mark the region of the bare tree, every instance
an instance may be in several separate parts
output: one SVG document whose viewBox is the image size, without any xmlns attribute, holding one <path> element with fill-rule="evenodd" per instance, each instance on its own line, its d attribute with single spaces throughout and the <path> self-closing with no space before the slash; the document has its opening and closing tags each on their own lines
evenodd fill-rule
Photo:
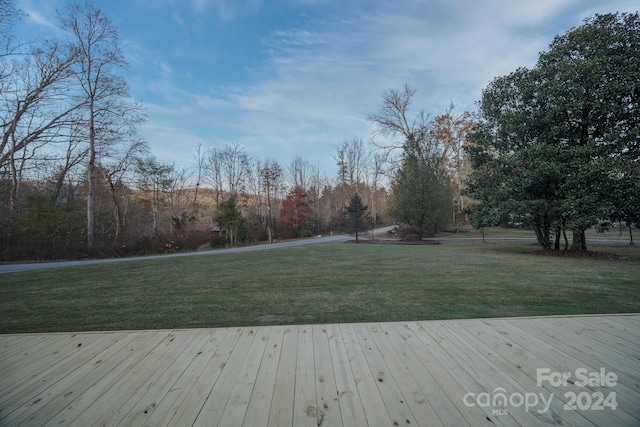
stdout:
<svg viewBox="0 0 640 427">
<path fill-rule="evenodd" d="M 355 186 L 355 192 L 357 193 L 361 192 L 359 186 L 364 180 L 364 176 L 369 164 L 371 155 L 362 140 L 358 138 L 355 138 L 347 144 L 347 150 L 346 154 L 347 164 L 347 169 L 349 177 L 349 183 L 351 186 Z"/>
<path fill-rule="evenodd" d="M 227 145 L 222 149 L 214 148 L 210 151 L 208 158 L 208 167 L 206 171 L 206 175 L 216 190 L 216 206 L 220 206 L 220 196 L 226 191 L 229 196 L 236 196 L 244 190 L 245 180 L 250 163 L 249 157 L 246 151 L 242 145 L 238 143 Z"/>
<path fill-rule="evenodd" d="M 223 190 L 223 165 L 222 167 L 223 159 L 222 150 L 214 147 L 213 149 L 209 150 L 205 156 L 206 166 L 204 173 L 204 175 L 214 188 L 216 204 L 216 209 L 220 208 L 219 207 Z"/>
<path fill-rule="evenodd" d="M 170 165 L 164 164 L 158 161 L 155 156 L 150 156 L 136 161 L 136 171 L 138 178 L 138 188 L 148 195 L 151 203 L 153 224 L 153 235 L 157 237 L 160 233 L 161 222 L 160 217 L 160 209 L 166 205 L 166 196 L 169 192 L 173 183 L 175 170 L 174 165 Z"/>
<path fill-rule="evenodd" d="M 314 205 L 315 211 L 316 233 L 321 233 L 322 227 L 322 191 L 328 181 L 324 170 L 317 164 L 311 167 L 310 188 L 309 193 L 311 201 Z"/>
<path fill-rule="evenodd" d="M 141 139 L 134 139 L 126 146 L 112 147 L 117 150 L 112 151 L 110 157 L 104 157 L 99 165 L 109 190 L 109 194 L 112 204 L 112 209 L 115 225 L 114 237 L 113 238 L 114 242 L 118 242 L 120 238 L 125 225 L 126 212 L 123 208 L 121 199 L 122 197 L 121 193 L 128 188 L 125 177 L 127 173 L 132 172 L 139 160 L 147 153 L 148 149 L 147 143 Z"/>
<path fill-rule="evenodd" d="M 71 3 L 62 11 L 58 11 L 58 18 L 62 29 L 68 32 L 71 37 L 70 45 L 76 55 L 75 71 L 79 87 L 80 100 L 86 107 L 89 152 L 87 162 L 87 251 L 92 254 L 94 248 L 95 170 L 101 148 L 110 143 L 122 142 L 110 135 L 125 123 L 134 126 L 142 120 L 139 105 L 130 102 L 127 83 L 118 73 L 128 66 L 120 49 L 118 32 L 110 20 L 98 9 L 89 3 L 81 5 Z"/>
<path fill-rule="evenodd" d="M 407 149 L 414 153 L 420 161 L 424 162 L 432 147 L 430 124 L 430 119 L 422 110 L 413 119 L 409 118 L 409 108 L 416 91 L 405 83 L 404 88 L 400 90 L 390 89 L 384 92 L 382 104 L 379 112 L 369 116 L 368 120 L 377 126 L 375 134 L 384 137 L 394 137 L 399 134 L 404 140 L 387 142 L 373 141 L 374 145 L 387 154 L 389 160 L 397 164 L 397 158 L 393 154 L 397 152 L 404 153 Z"/>
<path fill-rule="evenodd" d="M 267 160 L 263 168 L 262 173 L 263 184 L 267 199 L 267 234 L 269 243 L 273 243 L 273 233 L 274 235 L 272 204 L 277 199 L 278 193 L 282 186 L 283 170 L 276 160 Z"/>
<path fill-rule="evenodd" d="M 289 177 L 290 184 L 292 188 L 299 187 L 306 191 L 309 187 L 310 183 L 310 176 L 312 172 L 312 167 L 309 161 L 298 156 L 295 156 L 289 164 L 287 168 Z"/>
<path fill-rule="evenodd" d="M 192 214 L 195 215 L 198 211 L 198 206 L 197 204 L 199 187 L 200 187 L 203 177 L 206 165 L 206 149 L 202 141 L 200 140 L 196 142 L 195 147 L 196 152 L 195 153 L 194 158 L 196 161 L 196 181 L 195 185 L 194 198 L 192 208 Z"/>
<path fill-rule="evenodd" d="M 377 196 L 380 183 L 385 174 L 384 171 L 384 166 L 386 163 L 386 158 L 382 153 L 377 153 L 373 158 L 369 165 L 370 166 L 368 170 L 369 174 L 369 185 L 371 192 L 371 201 L 370 206 L 371 212 L 371 216 L 375 226 L 377 222 Z"/>
<path fill-rule="evenodd" d="M 338 147 L 332 157 L 336 163 L 338 167 L 338 179 L 341 189 L 341 203 L 345 204 L 345 188 L 347 185 L 349 172 L 348 165 L 348 157 L 347 159 L 348 146 L 347 142 L 343 142 L 341 146 Z"/>
<path fill-rule="evenodd" d="M 71 119 L 71 125 L 67 130 L 68 134 L 62 139 L 66 139 L 66 146 L 64 150 L 64 155 L 59 159 L 53 161 L 57 163 L 54 167 L 56 171 L 52 179 L 54 179 L 51 198 L 54 203 L 59 203 L 59 199 L 61 198 L 62 190 L 69 173 L 84 161 L 88 152 L 88 148 L 84 143 L 79 125 L 82 121 Z"/>
<path fill-rule="evenodd" d="M 188 212 L 189 196 L 187 189 L 188 182 L 192 179 L 192 170 L 186 167 L 179 167 L 173 164 L 169 179 L 169 184 L 168 191 L 171 214 L 171 225 L 174 232 L 179 229 L 195 220 L 194 216 Z"/>
<path fill-rule="evenodd" d="M 247 205 L 249 212 L 248 219 L 251 228 L 267 232 L 266 197 L 265 189 L 263 183 L 263 170 L 265 163 L 260 157 L 252 157 L 249 162 L 249 166 L 247 170 L 246 182 L 247 190 Z"/>
<path fill-rule="evenodd" d="M 23 11 L 16 6 L 16 0 L 0 0 L 0 57 L 7 56 L 13 54 L 16 47 L 12 31 L 14 23 L 19 19 L 25 15 Z M 0 84 L 3 77 L 6 77 L 5 70 L 0 63 Z"/>
<path fill-rule="evenodd" d="M 0 95 L 0 169 L 10 169 L 11 189 L 9 197 L 9 217 L 11 223 L 15 218 L 17 196 L 24 168 L 29 160 L 34 158 L 38 149 L 50 143 L 58 141 L 60 134 L 72 124 L 71 114 L 81 106 L 69 101 L 65 94 L 70 90 L 74 54 L 54 42 L 45 42 L 42 47 L 33 48 L 29 55 L 21 57 L 10 63 L 11 76 L 3 79 L 3 89 Z M 6 57 L 1 60 L 6 64 Z"/>
<path fill-rule="evenodd" d="M 339 175 L 338 179 L 340 183 L 343 202 L 346 205 L 351 197 L 352 192 L 360 192 L 360 186 L 364 181 L 367 167 L 370 160 L 370 154 L 362 140 L 357 137 L 352 140 L 343 142 L 336 150 L 333 156 L 337 166 Z M 350 186 L 348 194 L 345 193 Z"/>
<path fill-rule="evenodd" d="M 230 195 L 236 196 L 244 190 L 244 187 L 247 169 L 249 164 L 249 157 L 246 151 L 242 145 L 238 143 L 225 146 L 222 152 L 222 171 L 227 185 L 227 189 Z"/>
<path fill-rule="evenodd" d="M 452 101 L 449 107 L 444 114 L 437 116 L 434 120 L 434 125 L 433 129 L 436 143 L 440 147 L 441 153 L 441 160 L 446 164 L 452 178 L 454 202 L 453 220 L 454 224 L 457 220 L 456 216 L 464 210 L 465 206 L 464 196 L 462 196 L 462 191 L 464 187 L 464 183 L 470 171 L 470 166 L 464 148 L 467 139 L 467 135 L 471 132 L 475 124 L 472 114 L 468 112 L 455 113 L 455 106 Z"/>
</svg>

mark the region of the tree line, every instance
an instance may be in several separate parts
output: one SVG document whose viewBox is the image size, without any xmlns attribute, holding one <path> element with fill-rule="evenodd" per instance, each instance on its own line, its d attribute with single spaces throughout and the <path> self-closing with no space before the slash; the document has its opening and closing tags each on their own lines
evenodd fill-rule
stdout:
<svg viewBox="0 0 640 427">
<path fill-rule="evenodd" d="M 90 256 L 117 256 L 134 253 L 195 249 L 204 243 L 232 245 L 347 231 L 351 228 L 344 211 L 356 193 L 374 224 L 389 220 L 387 214 L 389 184 L 394 178 L 398 156 L 396 150 L 356 138 L 338 145 L 332 157 L 337 167 L 336 178 L 329 178 L 323 169 L 296 155 L 286 166 L 273 159 L 254 158 L 239 144 L 211 148 L 198 141 L 194 147 L 195 169 L 159 162 L 137 131 L 145 121 L 144 106 L 131 97 L 122 74 L 128 66 L 121 51 L 118 32 L 110 20 L 94 5 L 71 3 L 57 13 L 57 23 L 65 36 L 57 39 L 26 41 L 12 37 L 12 25 L 23 16 L 13 0 L 1 0 L 0 107 L 2 135 L 0 145 L 1 247 L 3 260 L 64 258 Z M 384 129 L 383 116 L 392 111 L 394 90 L 384 94 L 380 115 L 369 119 L 380 126 L 380 135 L 407 137 L 415 134 L 416 141 L 425 145 L 429 126 L 428 139 L 439 138 L 451 157 L 441 153 L 443 158 L 460 161 L 462 135 L 456 134 L 460 119 L 467 124 L 468 115 L 453 118 L 453 107 L 437 120 L 427 122 L 424 115 L 410 127 L 405 116 L 397 129 Z M 449 202 L 446 221 L 429 221 L 430 229 L 461 215 L 462 201 L 456 213 Z M 396 112 L 406 116 L 413 92 L 407 88 L 404 110 Z"/>
<path fill-rule="evenodd" d="M 24 42 L 13 38 L 11 28 L 21 14 L 14 0 L 0 0 L 0 128 L 0 249 L 4 260 L 108 256 L 196 249 L 205 244 L 215 247 L 339 232 L 361 233 L 377 224 L 395 222 L 406 235 L 421 239 L 446 227 L 470 221 L 476 227 L 509 223 L 532 227 L 542 247 L 558 249 L 567 229 L 573 232 L 573 248 L 585 250 L 584 230 L 595 225 L 605 228 L 613 221 L 638 222 L 639 57 L 638 52 L 638 15 L 616 14 L 597 16 L 556 39 L 531 70 L 523 68 L 491 82 L 483 92 L 478 113 L 458 112 L 453 104 L 437 117 L 412 109 L 416 91 L 410 86 L 384 91 L 378 110 L 367 118 L 376 130 L 367 143 L 356 137 L 337 146 L 332 156 L 336 166 L 334 177 L 297 155 L 289 162 L 252 157 L 240 143 L 210 148 L 200 141 L 194 144 L 194 169 L 158 161 L 137 131 L 145 119 L 143 105 L 130 97 L 122 72 L 127 66 L 119 47 L 118 32 L 109 19 L 91 4 L 70 4 L 56 15 L 65 38 Z"/>
</svg>

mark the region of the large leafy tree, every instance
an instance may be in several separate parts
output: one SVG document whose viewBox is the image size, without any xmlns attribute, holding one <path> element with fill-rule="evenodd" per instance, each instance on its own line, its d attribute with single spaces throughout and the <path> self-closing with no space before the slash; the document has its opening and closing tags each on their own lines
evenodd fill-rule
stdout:
<svg viewBox="0 0 640 427">
<path fill-rule="evenodd" d="M 475 209 L 476 223 L 486 223 L 507 219 L 525 222 L 532 226 L 542 247 L 550 249 L 555 231 L 555 248 L 559 247 L 560 232 L 566 228 L 573 231 L 573 250 L 587 250 L 583 232 L 589 227 L 615 215 L 617 205 L 632 209 L 634 205 L 621 203 L 625 198 L 622 182 L 630 182 L 640 160 L 640 19 L 638 13 L 598 15 L 586 20 L 583 25 L 555 38 L 547 52 L 542 52 L 534 69 L 521 68 L 507 76 L 496 78 L 483 92 L 480 111 L 481 120 L 471 138 L 473 145 L 468 150 L 475 170 L 468 182 L 470 194 L 481 202 Z"/>
<path fill-rule="evenodd" d="M 436 231 L 447 225 L 450 221 L 450 214 L 453 206 L 452 199 L 451 182 L 441 161 L 433 156 L 421 159 L 410 151 L 405 159 L 392 184 L 391 200 L 388 215 L 396 222 L 405 226 L 420 239 L 430 230 Z"/>
<path fill-rule="evenodd" d="M 281 222 L 282 234 L 285 236 L 296 236 L 303 230 L 308 230 L 311 226 L 312 211 L 308 193 L 302 188 L 296 185 L 288 194 L 282 203 L 281 216 Z"/>
<path fill-rule="evenodd" d="M 382 150 L 392 169 L 392 191 L 388 213 L 391 218 L 422 238 L 428 230 L 437 230 L 449 223 L 453 209 L 451 179 L 449 171 L 454 164 L 448 163 L 450 157 L 459 147 L 453 147 L 460 141 L 454 141 L 457 129 L 462 127 L 462 123 L 454 124 L 456 118 L 441 116 L 434 122 L 422 110 L 411 119 L 409 108 L 415 93 L 414 89 L 405 84 L 403 90 L 389 90 L 384 93 L 382 105 L 378 113 L 369 116 L 369 121 L 376 125 L 376 134 L 387 137 L 402 137 L 400 141 L 388 142 L 373 142 L 377 147 Z"/>
</svg>

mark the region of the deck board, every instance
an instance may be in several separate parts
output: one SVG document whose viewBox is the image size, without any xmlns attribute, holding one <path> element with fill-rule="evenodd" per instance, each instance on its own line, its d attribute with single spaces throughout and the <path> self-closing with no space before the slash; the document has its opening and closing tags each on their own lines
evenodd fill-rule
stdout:
<svg viewBox="0 0 640 427">
<path fill-rule="evenodd" d="M 337 393 L 337 389 L 333 365 L 333 361 L 329 344 L 329 338 L 326 326 L 322 325 L 313 325 L 314 352 L 315 385 L 316 389 L 316 407 L 319 411 L 318 422 L 324 427 L 342 426 L 342 421 Z"/>
<path fill-rule="evenodd" d="M 640 314 L 597 316 L 571 316 L 380 323 L 245 327 L 235 328 L 0 335 L 0 426 L 48 425 L 53 426 L 213 426 L 432 426 L 436 425 L 501 426 L 561 424 L 567 426 L 640 425 Z M 584 369 L 587 374 L 615 373 L 615 385 L 576 385 L 577 369 Z M 507 397 L 540 395 L 551 400 L 550 410 L 540 413 L 544 405 L 527 409 L 516 400 L 500 400 L 501 391 Z M 537 385 L 539 368 L 554 373 L 569 372 L 571 381 L 558 386 L 545 381 Z M 588 409 L 599 397 L 615 396 L 617 408 Z M 583 409 L 569 410 L 564 406 L 571 403 L 571 393 L 581 395 Z"/>
<path fill-rule="evenodd" d="M 328 325 L 326 326 L 329 337 L 329 346 L 331 355 L 336 387 L 336 401 L 339 406 L 342 423 L 342 425 L 367 425 L 367 420 L 357 387 L 349 359 L 339 325 Z"/>
<path fill-rule="evenodd" d="M 276 377 L 274 385 L 274 391 L 267 425 L 271 427 L 293 425 L 293 414 L 295 395 L 295 375 L 297 363 L 298 327 L 287 327 L 284 331 L 281 353 Z"/>
</svg>

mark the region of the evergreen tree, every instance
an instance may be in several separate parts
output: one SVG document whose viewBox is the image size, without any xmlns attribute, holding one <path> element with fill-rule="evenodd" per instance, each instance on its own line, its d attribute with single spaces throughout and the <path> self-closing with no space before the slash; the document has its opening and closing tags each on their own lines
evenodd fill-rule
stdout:
<svg viewBox="0 0 640 427">
<path fill-rule="evenodd" d="M 238 231 L 245 221 L 243 216 L 237 205 L 237 200 L 235 196 L 231 196 L 228 200 L 221 202 L 216 215 L 215 220 L 221 228 L 225 230 L 227 234 L 227 238 L 230 244 L 233 245 L 237 244 L 237 237 Z"/>
<path fill-rule="evenodd" d="M 392 185 L 392 190 L 389 214 L 394 221 L 406 227 L 421 240 L 427 231 L 432 229 L 434 233 L 449 223 L 453 204 L 450 180 L 444 168 L 438 160 L 432 156 L 422 161 L 415 155 L 408 154 Z"/>
<path fill-rule="evenodd" d="M 373 222 L 368 211 L 368 206 L 364 205 L 361 198 L 357 192 L 350 198 L 350 204 L 345 209 L 345 213 L 347 217 L 347 224 L 350 232 L 355 234 L 356 242 L 358 242 L 359 234 L 361 232 L 371 230 L 373 227 Z"/>
</svg>

